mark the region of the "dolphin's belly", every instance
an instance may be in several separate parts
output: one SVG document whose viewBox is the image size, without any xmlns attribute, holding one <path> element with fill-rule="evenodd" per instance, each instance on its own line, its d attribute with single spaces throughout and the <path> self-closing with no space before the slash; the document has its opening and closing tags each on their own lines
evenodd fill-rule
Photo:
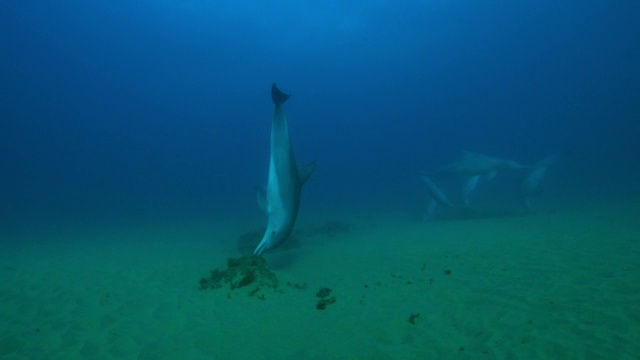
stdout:
<svg viewBox="0 0 640 360">
<path fill-rule="evenodd" d="M 295 184 L 295 180 L 290 174 L 290 169 L 285 168 L 278 168 L 277 164 L 272 162 L 270 169 L 267 191 L 268 210 L 269 216 L 269 222 L 273 225 L 284 224 L 290 216 L 292 211 L 295 211 L 296 205 Z"/>
</svg>

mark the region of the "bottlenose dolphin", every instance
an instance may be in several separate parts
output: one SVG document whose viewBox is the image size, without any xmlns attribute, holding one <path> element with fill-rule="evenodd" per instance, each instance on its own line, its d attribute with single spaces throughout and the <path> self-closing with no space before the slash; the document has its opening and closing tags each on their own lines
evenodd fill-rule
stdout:
<svg viewBox="0 0 640 360">
<path fill-rule="evenodd" d="M 268 222 L 266 231 L 261 241 L 255 249 L 254 254 L 259 255 L 282 244 L 289 236 L 295 223 L 299 208 L 301 191 L 303 185 L 315 168 L 315 162 L 303 167 L 298 167 L 290 142 L 286 117 L 282 107 L 283 103 L 291 96 L 282 92 L 274 83 L 271 90 L 272 99 L 275 106 L 271 134 L 271 152 L 268 181 L 266 192 L 258 190 L 258 202 L 268 216 Z"/>
<path fill-rule="evenodd" d="M 521 169 L 526 167 L 516 162 L 500 158 L 472 152 L 464 151 L 459 159 L 448 165 L 439 169 L 435 174 L 442 177 L 455 175 L 460 176 L 465 176 L 469 177 L 479 175 L 483 175 L 490 179 L 494 177 L 499 170 Z"/>
<path fill-rule="evenodd" d="M 556 162 L 558 158 L 558 154 L 553 154 L 539 161 L 531 167 L 529 172 L 523 177 L 518 189 L 518 197 L 523 206 L 529 211 L 531 211 L 531 207 L 530 198 L 536 191 L 547 170 L 552 164 Z"/>
<path fill-rule="evenodd" d="M 473 152 L 463 151 L 460 157 L 455 161 L 437 170 L 434 175 L 439 177 L 452 176 L 461 176 L 466 178 L 463 184 L 461 196 L 464 208 L 469 209 L 469 195 L 477 186 L 481 177 L 485 177 L 490 180 L 495 177 L 498 171 L 504 170 L 521 169 L 526 167 L 517 162 Z"/>
</svg>

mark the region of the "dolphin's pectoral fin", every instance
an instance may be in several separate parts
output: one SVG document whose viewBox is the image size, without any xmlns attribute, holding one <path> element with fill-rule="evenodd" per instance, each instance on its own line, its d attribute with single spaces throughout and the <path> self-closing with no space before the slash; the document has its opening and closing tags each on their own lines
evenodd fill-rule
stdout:
<svg viewBox="0 0 640 360">
<path fill-rule="evenodd" d="M 258 188 L 257 191 L 257 199 L 258 205 L 261 210 L 266 213 L 268 213 L 268 203 L 264 189 Z"/>
<path fill-rule="evenodd" d="M 470 195 L 477 186 L 480 179 L 481 175 L 476 175 L 468 178 L 463 185 L 462 194 L 462 199 L 464 208 L 468 209 L 469 207 L 469 197 Z"/>
<path fill-rule="evenodd" d="M 298 173 L 301 184 L 304 184 L 312 174 L 316 167 L 316 162 L 314 161 L 309 164 L 298 168 Z"/>
<path fill-rule="evenodd" d="M 430 196 L 432 200 L 436 201 L 439 204 L 452 208 L 453 206 L 447 198 L 444 192 L 433 183 L 427 175 L 421 175 L 421 177 L 426 186 Z"/>
<path fill-rule="evenodd" d="M 489 172 L 486 176 L 487 180 L 491 180 L 492 179 L 497 175 L 497 171 L 494 170 L 494 171 Z"/>
</svg>

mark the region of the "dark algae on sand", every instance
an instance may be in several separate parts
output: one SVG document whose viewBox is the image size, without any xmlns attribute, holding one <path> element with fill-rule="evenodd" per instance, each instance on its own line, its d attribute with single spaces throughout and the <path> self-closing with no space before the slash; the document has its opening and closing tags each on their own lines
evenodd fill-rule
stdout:
<svg viewBox="0 0 640 360">
<path fill-rule="evenodd" d="M 259 256 L 245 256 L 238 258 L 228 258 L 227 263 L 227 268 L 222 270 L 217 268 L 212 271 L 208 277 L 201 278 L 199 282 L 199 290 L 210 290 L 222 288 L 228 286 L 230 291 L 236 291 L 242 289 L 249 289 L 248 296 L 256 296 L 261 299 L 264 299 L 264 294 L 260 293 L 262 289 L 269 288 L 277 290 L 279 282 L 276 274 L 272 271 L 263 257 Z"/>
</svg>

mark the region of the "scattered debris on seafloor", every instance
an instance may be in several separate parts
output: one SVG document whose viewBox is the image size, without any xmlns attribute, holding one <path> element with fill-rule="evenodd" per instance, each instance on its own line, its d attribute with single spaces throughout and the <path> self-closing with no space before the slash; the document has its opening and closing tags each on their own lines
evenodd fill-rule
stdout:
<svg viewBox="0 0 640 360">
<path fill-rule="evenodd" d="M 330 296 L 332 290 L 330 288 L 324 287 L 323 286 L 316 294 L 316 296 L 320 298 L 316 306 L 317 310 L 322 310 L 326 309 L 327 305 L 333 304 L 336 300 L 334 296 Z"/>
<path fill-rule="evenodd" d="M 274 294 L 283 294 L 284 292 L 275 273 L 271 269 L 265 259 L 261 256 L 250 255 L 237 258 L 228 258 L 226 269 L 217 268 L 210 272 L 209 276 L 201 278 L 199 282 L 199 290 L 206 290 L 225 289 L 229 290 L 227 297 L 231 298 L 232 292 L 245 293 L 250 297 L 254 297 L 262 300 L 266 299 L 264 290 L 272 289 Z M 307 283 L 293 283 L 289 281 L 285 285 L 292 289 L 300 291 L 305 291 L 308 287 Z"/>
<path fill-rule="evenodd" d="M 208 277 L 204 277 L 199 281 L 199 290 L 208 290 L 219 289 L 228 286 L 230 291 L 235 291 L 243 289 L 249 290 L 247 296 L 256 296 L 260 299 L 264 300 L 264 294 L 260 291 L 266 288 L 278 289 L 279 283 L 276 274 L 272 271 L 263 257 L 257 256 L 244 256 L 239 258 L 229 258 L 227 262 L 227 269 L 221 270 L 217 268 L 212 271 Z"/>
</svg>

